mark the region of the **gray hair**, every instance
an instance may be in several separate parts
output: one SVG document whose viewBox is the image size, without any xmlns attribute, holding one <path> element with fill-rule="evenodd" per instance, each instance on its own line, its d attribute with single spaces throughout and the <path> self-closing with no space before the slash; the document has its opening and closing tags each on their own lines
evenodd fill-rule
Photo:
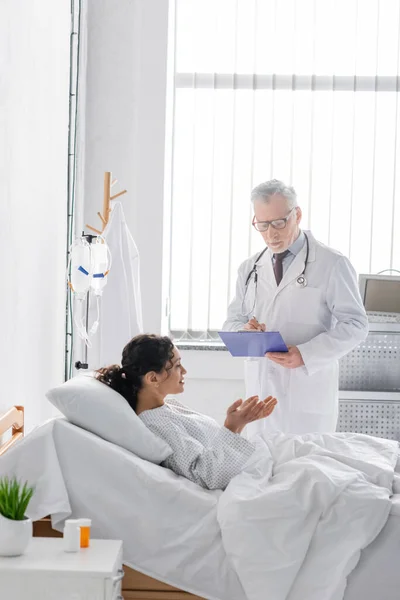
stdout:
<svg viewBox="0 0 400 600">
<path fill-rule="evenodd" d="M 280 195 L 287 199 L 289 210 L 297 206 L 297 195 L 293 187 L 285 185 L 282 181 L 275 179 L 268 181 L 260 184 L 253 189 L 251 193 L 251 200 L 254 204 L 255 199 L 259 199 L 266 203 L 268 203 L 271 197 L 275 195 Z"/>
</svg>

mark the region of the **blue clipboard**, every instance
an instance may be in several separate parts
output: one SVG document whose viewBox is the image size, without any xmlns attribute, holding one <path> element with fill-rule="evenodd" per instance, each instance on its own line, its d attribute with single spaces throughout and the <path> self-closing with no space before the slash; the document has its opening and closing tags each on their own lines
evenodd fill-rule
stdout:
<svg viewBox="0 0 400 600">
<path fill-rule="evenodd" d="M 262 357 L 268 352 L 288 352 L 288 349 L 280 333 L 271 331 L 264 332 L 250 331 L 241 331 L 237 332 L 225 331 L 217 332 L 232 356 L 239 357 Z"/>
</svg>

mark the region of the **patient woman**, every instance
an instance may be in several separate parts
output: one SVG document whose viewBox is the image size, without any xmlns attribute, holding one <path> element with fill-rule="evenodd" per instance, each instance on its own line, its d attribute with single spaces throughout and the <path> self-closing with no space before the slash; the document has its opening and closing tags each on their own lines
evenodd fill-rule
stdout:
<svg viewBox="0 0 400 600">
<path fill-rule="evenodd" d="M 166 399 L 166 395 L 174 395 L 184 392 L 184 378 L 186 371 L 181 362 L 180 354 L 169 338 L 152 335 L 137 335 L 123 349 L 121 365 L 114 365 L 99 370 L 96 375 L 99 380 L 121 394 L 143 422 L 152 432 L 164 440 L 172 448 L 172 454 L 161 464 L 207 489 L 225 489 L 231 479 L 240 472 L 255 449 L 254 445 L 240 435 L 246 424 L 270 416 L 277 402 L 272 396 L 262 401 L 255 396 L 243 401 L 238 399 L 228 408 L 224 426 L 221 426 L 213 419 L 190 409 L 174 399 Z"/>
</svg>

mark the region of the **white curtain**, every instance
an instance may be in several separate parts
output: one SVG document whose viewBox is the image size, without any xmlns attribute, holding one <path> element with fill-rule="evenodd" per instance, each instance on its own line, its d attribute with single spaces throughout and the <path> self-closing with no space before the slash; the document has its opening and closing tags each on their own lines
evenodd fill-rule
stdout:
<svg viewBox="0 0 400 600">
<path fill-rule="evenodd" d="M 0 303 L 1 324 L 0 345 L 0 412 L 16 404 L 25 405 L 27 430 L 51 416 L 52 410 L 44 395 L 47 389 L 64 381 L 65 278 L 67 205 L 68 115 L 69 91 L 70 0 L 2 0 L 0 26 L 0 78 L 1 83 L 0 106 L 0 232 L 1 280 Z"/>
<path fill-rule="evenodd" d="M 296 187 L 303 212 L 303 225 L 311 229 L 318 239 L 348 255 L 359 272 L 377 272 L 384 269 L 400 269 L 400 134 L 400 1 L 391 0 L 177 0 L 176 11 L 174 124 L 173 133 L 171 283 L 170 292 L 170 330 L 197 337 L 221 327 L 233 291 L 239 263 L 263 246 L 261 236 L 251 229 L 250 189 L 255 185 L 272 178 L 282 179 Z"/>
</svg>

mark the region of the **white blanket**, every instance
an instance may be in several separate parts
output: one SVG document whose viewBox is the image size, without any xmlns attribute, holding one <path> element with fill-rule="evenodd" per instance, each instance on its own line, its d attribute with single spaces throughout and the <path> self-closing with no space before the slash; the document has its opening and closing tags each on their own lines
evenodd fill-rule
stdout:
<svg viewBox="0 0 400 600">
<path fill-rule="evenodd" d="M 398 443 L 354 434 L 291 436 L 279 434 L 269 439 L 257 438 L 257 451 L 242 473 L 233 479 L 219 500 L 218 516 L 225 551 L 230 558 L 243 587 L 248 600 L 338 600 L 343 598 L 347 577 L 357 564 L 361 551 L 376 537 L 385 524 L 390 510 L 395 467 L 398 455 Z"/>
</svg>

